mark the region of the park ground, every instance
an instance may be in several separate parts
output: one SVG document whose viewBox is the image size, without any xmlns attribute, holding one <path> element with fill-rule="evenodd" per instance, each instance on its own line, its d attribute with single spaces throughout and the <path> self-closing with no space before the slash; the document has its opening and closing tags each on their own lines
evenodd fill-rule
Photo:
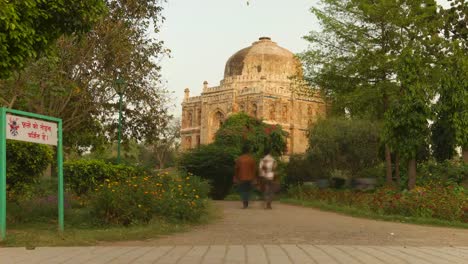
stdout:
<svg viewBox="0 0 468 264">
<path fill-rule="evenodd" d="M 362 219 L 304 207 L 276 203 L 273 210 L 264 210 L 261 202 L 253 202 L 249 209 L 243 210 L 239 201 L 225 201 L 215 203 L 222 211 L 222 217 L 213 223 L 199 226 L 190 231 L 142 241 L 104 242 L 94 247 L 50 248 L 37 248 L 33 250 L 27 250 L 23 248 L 0 248 L 0 263 L 344 263 L 468 263 L 468 230 L 452 228 L 427 226 Z"/>
</svg>

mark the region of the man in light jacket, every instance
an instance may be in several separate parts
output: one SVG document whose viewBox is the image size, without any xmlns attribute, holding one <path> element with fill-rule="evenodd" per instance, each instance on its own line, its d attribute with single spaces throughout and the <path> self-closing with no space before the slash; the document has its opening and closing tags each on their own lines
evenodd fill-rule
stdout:
<svg viewBox="0 0 468 264">
<path fill-rule="evenodd" d="M 275 190 L 278 185 L 279 178 L 276 173 L 277 162 L 276 161 L 271 154 L 269 150 L 265 156 L 261 160 L 259 164 L 259 174 L 262 184 L 262 190 L 264 194 L 265 205 L 266 203 L 265 209 L 272 209 L 271 205 L 273 198 Z"/>
</svg>

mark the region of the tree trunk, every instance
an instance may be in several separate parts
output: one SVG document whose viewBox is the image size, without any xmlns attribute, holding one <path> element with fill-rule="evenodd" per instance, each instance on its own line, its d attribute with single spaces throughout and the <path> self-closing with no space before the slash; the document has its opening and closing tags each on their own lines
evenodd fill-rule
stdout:
<svg viewBox="0 0 468 264">
<path fill-rule="evenodd" d="M 400 174 L 400 157 L 398 153 L 395 156 L 395 177 L 398 184 L 400 184 L 401 179 Z"/>
<path fill-rule="evenodd" d="M 409 160 L 408 165 L 408 189 L 410 190 L 414 188 L 416 184 L 416 160 L 417 159 L 413 158 Z"/>
<path fill-rule="evenodd" d="M 393 181 L 392 180 L 392 164 L 390 148 L 389 147 L 387 143 L 385 146 L 385 155 L 386 173 L 386 184 L 391 185 Z"/>
<path fill-rule="evenodd" d="M 462 147 L 462 153 L 463 161 L 464 163 L 468 163 L 468 146 L 464 146 L 466 147 Z"/>
</svg>

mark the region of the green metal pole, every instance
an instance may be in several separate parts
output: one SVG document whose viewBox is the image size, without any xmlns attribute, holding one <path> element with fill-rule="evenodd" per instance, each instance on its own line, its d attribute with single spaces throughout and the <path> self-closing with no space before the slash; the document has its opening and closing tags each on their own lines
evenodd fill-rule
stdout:
<svg viewBox="0 0 468 264">
<path fill-rule="evenodd" d="M 59 231 L 62 232 L 64 231 L 64 191 L 63 168 L 63 151 L 62 128 L 62 123 L 61 119 L 58 123 L 58 134 L 57 155 L 58 177 L 58 208 L 59 216 L 58 214 Z"/>
<path fill-rule="evenodd" d="M 0 108 L 0 240 L 4 240 L 6 237 L 6 108 Z"/>
<path fill-rule="evenodd" d="M 123 94 L 121 93 L 119 93 L 119 116 L 118 139 L 118 150 L 117 157 L 117 161 L 119 164 L 121 160 L 120 158 L 121 142 L 121 138 L 122 114 L 122 98 Z"/>
</svg>

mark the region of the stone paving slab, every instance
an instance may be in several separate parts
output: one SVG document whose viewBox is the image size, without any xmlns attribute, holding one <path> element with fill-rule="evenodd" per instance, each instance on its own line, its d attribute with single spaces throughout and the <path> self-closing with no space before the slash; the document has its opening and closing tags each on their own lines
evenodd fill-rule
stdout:
<svg viewBox="0 0 468 264">
<path fill-rule="evenodd" d="M 285 244 L 275 245 L 215 245 L 193 246 L 182 245 L 178 246 L 123 247 L 40 247 L 29 251 L 24 248 L 0 248 L 0 264 L 6 264 L 67 263 L 71 264 L 90 263 L 100 264 L 104 263 L 115 264 L 137 263 L 176 264 L 262 264 L 286 264 L 290 263 L 299 264 L 350 264 L 354 263 L 361 264 L 392 264 L 396 263 L 419 264 L 463 264 L 468 263 L 468 247 L 414 247 L 384 246 L 354 246 L 295 244 Z"/>
</svg>

